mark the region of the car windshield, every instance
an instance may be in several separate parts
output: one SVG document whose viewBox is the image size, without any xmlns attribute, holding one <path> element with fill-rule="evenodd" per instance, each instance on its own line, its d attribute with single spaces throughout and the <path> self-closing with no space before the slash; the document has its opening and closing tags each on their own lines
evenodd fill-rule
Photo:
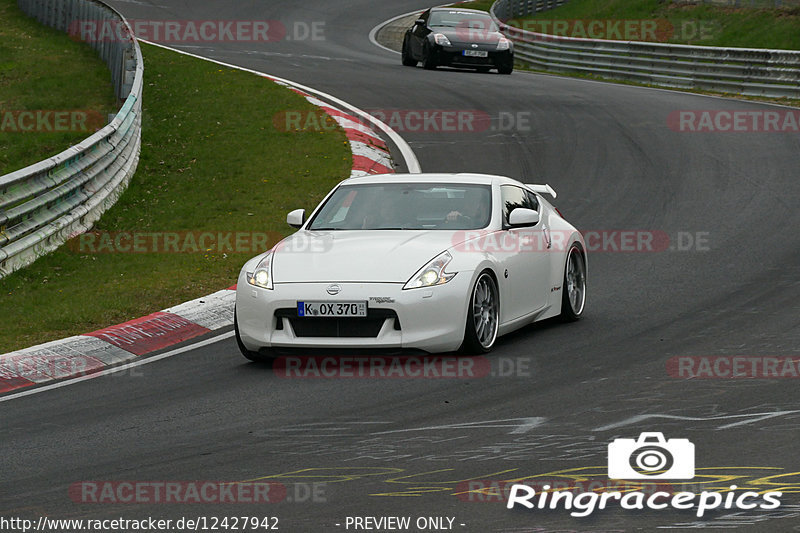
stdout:
<svg viewBox="0 0 800 533">
<path fill-rule="evenodd" d="M 444 10 L 440 11 L 432 11 L 430 15 L 429 26 L 434 27 L 453 27 L 483 30 L 493 32 L 499 31 L 490 16 L 471 12 L 450 10 Z"/>
<path fill-rule="evenodd" d="M 491 189 L 490 185 L 433 183 L 387 183 L 378 184 L 344 185 L 336 189 L 311 221 L 307 229 L 314 230 L 466 230 L 483 228 L 489 225 L 491 210 Z"/>
</svg>

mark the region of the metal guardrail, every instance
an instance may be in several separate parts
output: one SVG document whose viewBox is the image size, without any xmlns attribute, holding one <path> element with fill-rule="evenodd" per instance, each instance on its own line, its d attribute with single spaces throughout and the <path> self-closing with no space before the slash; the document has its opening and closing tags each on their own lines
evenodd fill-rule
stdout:
<svg viewBox="0 0 800 533">
<path fill-rule="evenodd" d="M 755 96 L 800 98 L 800 51 L 712 47 L 649 42 L 600 40 L 549 35 L 527 31 L 507 25 L 501 21 L 509 19 L 508 13 L 525 14 L 519 11 L 532 2 L 528 0 L 497 0 L 491 9 L 492 16 L 507 36 L 515 41 L 515 57 L 533 67 L 548 71 L 581 73 L 675 88 L 696 89 Z"/>
<path fill-rule="evenodd" d="M 18 7 L 44 24 L 66 32 L 72 30 L 79 21 L 91 21 L 96 24 L 126 25 L 129 34 L 123 38 L 90 39 L 85 42 L 95 49 L 110 69 L 116 95 L 124 102 L 114 118 L 108 125 L 80 143 L 54 156 L 17 171 L 0 176 L 0 278 L 25 266 L 62 245 L 68 238 L 87 231 L 106 209 L 113 205 L 125 189 L 137 166 L 141 143 L 141 102 L 143 79 L 143 61 L 140 48 L 124 18 L 112 8 L 96 0 L 18 0 Z"/>
</svg>

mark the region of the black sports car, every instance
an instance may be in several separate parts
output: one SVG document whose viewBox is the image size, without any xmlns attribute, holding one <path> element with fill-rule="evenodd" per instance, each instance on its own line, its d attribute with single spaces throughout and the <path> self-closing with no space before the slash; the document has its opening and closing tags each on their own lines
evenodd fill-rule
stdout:
<svg viewBox="0 0 800 533">
<path fill-rule="evenodd" d="M 465 67 L 485 71 L 495 68 L 502 74 L 510 74 L 513 70 L 513 43 L 501 34 L 498 27 L 486 12 L 468 9 L 442 8 L 432 8 L 422 13 L 414 25 L 406 31 L 402 48 L 402 64 L 408 66 L 415 66 L 421 61 L 425 69 L 433 69 L 439 66 Z"/>
</svg>

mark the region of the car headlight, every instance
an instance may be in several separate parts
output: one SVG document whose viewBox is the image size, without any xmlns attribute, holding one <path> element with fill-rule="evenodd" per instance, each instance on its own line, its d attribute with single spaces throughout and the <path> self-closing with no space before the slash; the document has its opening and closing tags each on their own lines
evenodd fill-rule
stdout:
<svg viewBox="0 0 800 533">
<path fill-rule="evenodd" d="M 446 35 L 440 33 L 436 33 L 435 35 L 434 33 L 434 40 L 437 45 L 444 46 L 452 46 L 450 41 Z"/>
<path fill-rule="evenodd" d="M 454 277 L 457 273 L 446 273 L 445 269 L 452 259 L 451 253 L 445 251 L 436 257 L 414 274 L 403 287 L 404 290 L 409 289 L 425 287 L 429 287 L 446 283 Z"/>
<path fill-rule="evenodd" d="M 502 50 L 507 50 L 509 49 L 511 45 L 511 41 L 505 37 L 501 37 L 498 42 L 497 46 L 497 50 L 504 51 Z"/>
<path fill-rule="evenodd" d="M 253 272 L 247 272 L 246 275 L 247 282 L 252 285 L 266 289 L 273 289 L 272 264 L 273 253 L 270 252 L 259 262 Z"/>
</svg>

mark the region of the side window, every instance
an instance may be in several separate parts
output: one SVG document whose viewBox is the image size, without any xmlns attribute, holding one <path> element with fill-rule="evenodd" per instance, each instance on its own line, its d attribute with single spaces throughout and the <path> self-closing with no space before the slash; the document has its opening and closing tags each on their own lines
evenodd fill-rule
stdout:
<svg viewBox="0 0 800 533">
<path fill-rule="evenodd" d="M 540 211 L 539 201 L 537 197 L 533 192 L 526 190 L 526 195 L 528 199 L 529 206 L 525 206 L 531 209 L 538 211 Z"/>
<path fill-rule="evenodd" d="M 503 206 L 503 224 L 507 226 L 510 213 L 516 208 L 523 208 L 539 210 L 539 202 L 535 194 L 516 186 L 508 185 L 501 186 L 501 191 Z"/>
<path fill-rule="evenodd" d="M 503 206 L 503 224 L 507 225 L 511 211 L 516 208 L 521 207 L 527 207 L 527 198 L 524 190 L 515 186 L 505 185 L 501 187 L 501 191 Z"/>
</svg>

